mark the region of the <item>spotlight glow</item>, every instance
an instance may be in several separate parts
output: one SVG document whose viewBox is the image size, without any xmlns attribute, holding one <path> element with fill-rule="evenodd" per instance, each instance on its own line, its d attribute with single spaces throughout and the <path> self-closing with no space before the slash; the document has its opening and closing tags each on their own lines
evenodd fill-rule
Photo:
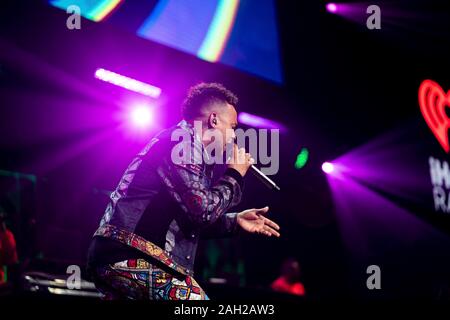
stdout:
<svg viewBox="0 0 450 320">
<path fill-rule="evenodd" d="M 334 170 L 334 165 L 332 163 L 328 162 L 324 162 L 322 165 L 322 170 L 327 174 L 331 174 Z"/>
<path fill-rule="evenodd" d="M 140 128 L 147 128 L 152 124 L 153 116 L 152 110 L 148 106 L 142 105 L 138 105 L 131 109 L 130 114 L 130 121 L 132 122 L 133 126 Z"/>
<path fill-rule="evenodd" d="M 331 13 L 336 13 L 338 9 L 337 5 L 334 3 L 328 3 L 326 6 L 327 11 Z"/>
</svg>

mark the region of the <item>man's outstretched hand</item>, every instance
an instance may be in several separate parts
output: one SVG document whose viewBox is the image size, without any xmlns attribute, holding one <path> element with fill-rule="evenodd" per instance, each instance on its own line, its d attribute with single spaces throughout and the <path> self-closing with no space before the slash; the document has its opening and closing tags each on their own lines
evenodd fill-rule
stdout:
<svg viewBox="0 0 450 320">
<path fill-rule="evenodd" d="M 238 213 L 237 218 L 237 222 L 241 228 L 250 233 L 257 233 L 265 235 L 271 237 L 273 234 L 277 237 L 281 236 L 279 232 L 277 232 L 280 228 L 277 224 L 264 216 L 268 211 L 270 207 L 266 207 L 259 209 L 248 209 L 244 211 Z"/>
</svg>

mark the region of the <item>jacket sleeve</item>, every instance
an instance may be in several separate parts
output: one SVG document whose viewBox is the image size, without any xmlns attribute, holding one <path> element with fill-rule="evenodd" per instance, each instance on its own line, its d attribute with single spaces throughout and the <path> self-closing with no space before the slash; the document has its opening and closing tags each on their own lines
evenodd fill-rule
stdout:
<svg viewBox="0 0 450 320">
<path fill-rule="evenodd" d="M 227 213 L 220 216 L 215 223 L 202 230 L 200 237 L 203 239 L 226 238 L 234 236 L 238 234 L 240 229 L 236 219 L 238 213 L 234 212 L 232 213 Z"/>
<path fill-rule="evenodd" d="M 162 163 L 158 166 L 157 171 L 169 193 L 181 207 L 183 214 L 182 220 L 188 222 L 193 226 L 197 228 L 204 228 L 214 225 L 216 222 L 227 221 L 227 217 L 221 217 L 232 207 L 236 205 L 240 202 L 242 195 L 242 176 L 235 170 L 230 168 L 226 170 L 224 174 L 214 185 L 210 185 L 210 179 L 205 173 L 205 165 L 202 163 L 195 163 L 193 157 L 175 164 L 169 155 L 162 159 Z M 191 149 L 198 148 L 195 152 L 202 152 L 201 147 L 192 142 Z"/>
</svg>

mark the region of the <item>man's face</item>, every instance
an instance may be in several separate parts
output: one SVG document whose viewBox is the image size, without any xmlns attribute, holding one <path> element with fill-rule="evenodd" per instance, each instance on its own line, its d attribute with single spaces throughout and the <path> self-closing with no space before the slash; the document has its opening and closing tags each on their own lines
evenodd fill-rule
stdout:
<svg viewBox="0 0 450 320">
<path fill-rule="evenodd" d="M 217 113 L 217 124 L 215 125 L 215 129 L 219 130 L 222 135 L 224 146 L 225 149 L 226 144 L 233 142 L 236 136 L 234 131 L 237 125 L 237 113 L 234 107 L 230 104 L 226 103 L 226 106 L 220 109 L 220 112 Z"/>
</svg>

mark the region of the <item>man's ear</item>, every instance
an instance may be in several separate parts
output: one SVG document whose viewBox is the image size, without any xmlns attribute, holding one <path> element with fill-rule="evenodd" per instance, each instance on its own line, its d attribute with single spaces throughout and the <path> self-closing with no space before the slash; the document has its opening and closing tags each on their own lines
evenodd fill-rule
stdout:
<svg viewBox="0 0 450 320">
<path fill-rule="evenodd" d="M 215 128 L 217 125 L 217 121 L 218 121 L 217 117 L 217 113 L 212 113 L 209 115 L 208 122 L 208 127 L 211 128 Z"/>
</svg>

